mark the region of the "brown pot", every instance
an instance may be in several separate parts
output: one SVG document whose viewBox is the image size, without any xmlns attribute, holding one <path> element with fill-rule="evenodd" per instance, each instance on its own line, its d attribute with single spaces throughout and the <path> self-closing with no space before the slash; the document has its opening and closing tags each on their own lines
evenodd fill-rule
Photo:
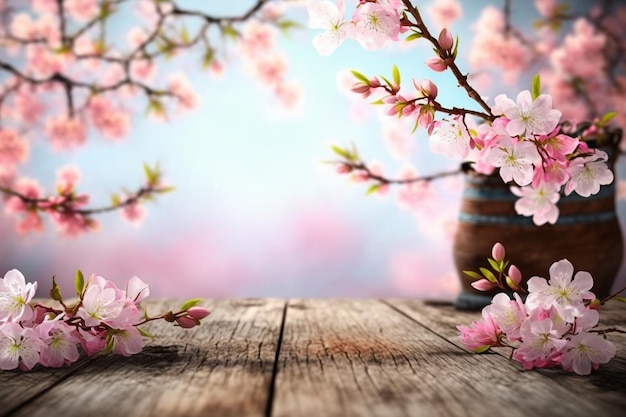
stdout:
<svg viewBox="0 0 626 417">
<path fill-rule="evenodd" d="M 615 207 L 616 181 L 607 186 L 602 186 L 598 194 L 585 198 L 573 193 L 568 196 L 561 196 L 558 204 L 560 215 L 556 224 L 534 225 L 531 218 L 517 215 L 513 206 L 517 198 L 510 191 L 510 185 L 504 184 L 499 175 L 484 176 L 471 171 L 466 174 L 458 225 L 453 244 L 453 255 L 458 275 L 461 281 L 462 291 L 454 304 L 460 309 L 478 310 L 489 303 L 495 292 L 488 293 L 477 291 L 469 285 L 475 280 L 461 272 L 465 270 L 478 271 L 480 267 L 489 267 L 487 259 L 494 243 L 500 242 L 506 247 L 506 257 L 522 271 L 524 284 L 531 276 L 549 277 L 549 266 L 566 257 L 574 266 L 575 271 L 588 271 L 594 278 L 593 291 L 599 299 L 608 295 L 621 265 L 623 254 L 623 238 Z"/>
</svg>

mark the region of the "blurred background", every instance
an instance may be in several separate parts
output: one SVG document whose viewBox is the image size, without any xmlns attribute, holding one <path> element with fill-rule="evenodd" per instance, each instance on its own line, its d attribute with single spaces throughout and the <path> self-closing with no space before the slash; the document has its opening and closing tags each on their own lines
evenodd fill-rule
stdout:
<svg viewBox="0 0 626 417">
<path fill-rule="evenodd" d="M 454 163 L 432 156 L 423 130 L 412 135 L 381 117 L 379 109 L 346 90 L 351 81 L 346 72 L 353 68 L 369 76 L 390 75 L 393 63 L 399 67 L 404 80 L 430 78 L 438 84 L 441 101 L 450 105 L 472 106 L 449 74 L 436 74 L 423 64 L 433 53 L 426 43 L 391 44 L 383 51 L 366 52 L 354 41 L 347 40 L 331 56 L 320 56 L 312 45 L 312 37 L 320 31 L 307 28 L 306 7 L 292 7 L 288 14 L 303 26 L 277 38 L 277 48 L 288 60 L 287 78 L 299 84 L 299 101 L 286 109 L 250 75 L 233 48 L 224 58 L 224 71 L 219 75 L 203 69 L 193 52 L 166 62 L 167 71 L 183 71 L 202 101 L 196 110 L 160 122 L 145 116 L 145 103 L 128 103 L 135 109 L 127 139 L 115 142 L 91 135 L 86 146 L 67 152 L 54 152 L 45 140 L 32 140 L 30 161 L 19 172 L 37 179 L 49 191 L 54 185 L 54 173 L 61 165 L 76 164 L 83 174 L 79 188 L 92 194 L 93 205 L 107 205 L 110 194 L 124 187 L 132 189 L 143 184 L 141 164 L 159 162 L 167 182 L 177 189 L 146 205 L 147 214 L 140 226 L 124 221 L 117 212 L 100 215 L 101 231 L 63 239 L 49 226 L 41 233 L 17 234 L 13 217 L 0 215 L 0 273 L 16 267 L 30 280 L 39 280 L 40 296 L 46 295 L 53 274 L 66 292 L 70 292 L 75 270 L 101 275 L 121 285 L 134 274 L 149 283 L 154 297 L 426 297 L 453 298 L 459 289 L 453 267 L 451 246 L 462 178 L 436 182 L 437 200 L 425 201 L 422 211 L 399 207 L 393 187 L 387 196 L 365 195 L 367 187 L 335 173 L 334 166 L 322 162 L 335 159 L 329 145 L 347 146 L 353 141 L 364 161 L 380 161 L 386 175 L 393 177 L 410 163 L 421 175 L 456 167 Z M 461 1 L 462 15 L 450 28 L 460 38 L 458 66 L 469 72 L 467 49 L 480 11 L 489 4 L 501 8 L 504 1 Z M 532 73 L 507 82 L 485 75 L 476 80 L 487 96 L 502 92 L 512 96 L 529 87 Z M 189 7 L 201 7 L 206 13 L 229 15 L 248 8 L 250 2 L 242 1 L 180 2 Z M 531 2 L 513 1 L 512 17 L 518 26 L 528 28 L 540 17 Z M 135 18 L 130 10 L 115 23 L 123 33 Z M 574 7 L 587 7 L 589 2 L 581 1 Z M 437 23 L 424 16 L 438 30 Z M 626 215 L 620 202 L 620 216 Z"/>
</svg>

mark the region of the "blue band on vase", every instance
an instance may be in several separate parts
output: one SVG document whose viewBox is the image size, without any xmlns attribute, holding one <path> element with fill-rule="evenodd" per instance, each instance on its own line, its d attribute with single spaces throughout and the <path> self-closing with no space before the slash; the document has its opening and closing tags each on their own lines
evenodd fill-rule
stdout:
<svg viewBox="0 0 626 417">
<path fill-rule="evenodd" d="M 498 225 L 534 225 L 532 217 L 514 216 L 505 216 L 489 215 L 471 214 L 460 212 L 458 218 L 459 222 L 473 224 Z M 560 215 L 555 225 L 585 224 L 602 223 L 612 221 L 616 219 L 616 215 L 614 211 L 602 212 L 561 216 Z"/>
</svg>

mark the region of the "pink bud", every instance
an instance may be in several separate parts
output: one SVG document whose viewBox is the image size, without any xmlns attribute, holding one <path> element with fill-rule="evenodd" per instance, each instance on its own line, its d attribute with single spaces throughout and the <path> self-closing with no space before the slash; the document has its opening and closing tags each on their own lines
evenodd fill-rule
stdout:
<svg viewBox="0 0 626 417">
<path fill-rule="evenodd" d="M 176 318 L 176 323 L 182 328 L 192 328 L 196 326 L 196 324 L 195 320 L 191 318 L 186 316 L 184 316 Z"/>
<path fill-rule="evenodd" d="M 445 28 L 440 32 L 438 40 L 440 45 L 443 49 L 447 51 L 451 51 L 454 43 L 454 39 L 451 33 Z"/>
<path fill-rule="evenodd" d="M 369 86 L 373 88 L 376 88 L 381 87 L 381 83 L 379 79 L 377 78 L 373 78 L 369 80 Z"/>
<path fill-rule="evenodd" d="M 490 290 L 494 288 L 494 286 L 491 282 L 486 279 L 481 279 L 471 283 L 470 285 L 477 290 L 482 291 L 486 291 Z"/>
<path fill-rule="evenodd" d="M 442 72 L 446 70 L 447 69 L 447 65 L 445 61 L 442 58 L 438 57 L 434 57 L 429 59 L 425 62 L 428 67 L 433 70 L 437 72 Z"/>
<path fill-rule="evenodd" d="M 346 174 L 351 172 L 352 171 L 352 167 L 350 165 L 344 164 L 339 164 L 336 168 L 336 172 L 339 174 Z"/>
<path fill-rule="evenodd" d="M 492 257 L 495 261 L 499 262 L 505 259 L 505 249 L 503 245 L 499 242 L 498 242 L 496 243 L 495 243 L 492 249 Z"/>
<path fill-rule="evenodd" d="M 203 307 L 197 306 L 188 308 L 187 313 L 192 319 L 196 320 L 200 320 L 206 317 L 210 314 L 209 310 Z"/>
<path fill-rule="evenodd" d="M 436 85 L 431 81 L 427 79 L 424 79 L 421 84 L 420 89 L 423 94 L 427 97 L 431 99 L 435 99 L 436 98 L 438 93 L 438 89 Z"/>
<path fill-rule="evenodd" d="M 511 265 L 508 272 L 508 276 L 516 285 L 520 283 L 522 279 L 522 275 L 520 270 L 515 265 Z"/>
</svg>

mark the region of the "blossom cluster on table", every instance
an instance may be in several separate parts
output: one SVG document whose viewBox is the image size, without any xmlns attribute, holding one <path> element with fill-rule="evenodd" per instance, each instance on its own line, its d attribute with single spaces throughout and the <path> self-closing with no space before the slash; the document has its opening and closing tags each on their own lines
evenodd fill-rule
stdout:
<svg viewBox="0 0 626 417">
<path fill-rule="evenodd" d="M 39 364 L 45 367 L 60 367 L 74 363 L 80 358 L 81 350 L 88 356 L 103 353 L 114 353 L 129 356 L 142 351 L 144 338 L 153 336 L 139 326 L 151 321 L 163 319 L 183 328 L 193 328 L 209 315 L 208 309 L 198 305 L 202 300 L 192 299 L 186 302 L 176 311 L 169 311 L 161 315 L 151 316 L 140 304 L 149 294 L 149 286 L 136 276 L 131 278 L 121 290 L 115 283 L 95 274 L 86 279 L 79 270 L 76 275 L 75 283 L 78 300 L 70 304 L 64 302 L 60 289 L 54 279 L 50 295 L 61 307 L 53 307 L 33 302 L 38 282 L 27 283 L 20 271 L 13 269 L 0 278 L 0 370 L 20 369 L 26 371 Z"/>
<path fill-rule="evenodd" d="M 616 346 L 606 338 L 606 334 L 612 332 L 626 332 L 615 328 L 598 329 L 600 308 L 610 299 L 614 298 L 626 302 L 626 298 L 617 296 L 619 292 L 603 300 L 598 300 L 592 291 L 593 281 L 591 274 L 585 271 L 574 272 L 574 266 L 566 259 L 553 263 L 549 270 L 549 280 L 535 275 L 527 281 L 527 289 L 523 288 L 521 271 L 505 259 L 505 248 L 500 243 L 496 243 L 488 260 L 491 268 L 481 268 L 480 272 L 466 271 L 468 275 L 477 279 L 471 284 L 474 288 L 485 291 L 497 288 L 514 292 L 512 298 L 504 291 L 496 294 L 489 305 L 483 308 L 481 319 L 468 326 L 458 326 L 461 343 L 480 354 L 494 347 L 509 347 L 513 349 L 512 358 L 521 363 L 525 369 L 560 367 L 580 375 L 589 375 L 592 370 L 610 361 L 616 354 Z"/>
<path fill-rule="evenodd" d="M 497 171 L 504 182 L 512 184 L 511 191 L 519 197 L 514 206 L 518 214 L 531 217 L 535 225 L 554 224 L 559 218 L 558 202 L 562 194 L 576 193 L 584 197 L 597 194 L 601 186 L 613 183 L 614 175 L 607 164 L 610 155 L 595 146 L 617 145 L 609 142 L 609 124 L 617 113 L 610 112 L 589 122 L 584 129 L 565 129 L 561 111 L 553 107 L 551 94 L 542 94 L 540 76 L 534 76 L 531 89 L 520 91 L 513 100 L 504 94 L 498 94 L 490 104 L 470 83 L 467 74 L 463 74 L 456 63 L 460 41 L 445 27 L 435 36 L 425 24 L 418 6 L 409 0 L 356 0 L 353 14 L 346 16 L 344 1 L 313 0 L 309 3 L 310 27 L 325 30 L 314 37 L 313 44 L 322 55 L 329 55 L 347 38 L 355 39 L 366 51 L 384 48 L 391 41 L 427 41 L 433 46 L 434 56 L 425 62 L 425 66 L 436 72 L 450 71 L 459 85 L 478 106 L 478 110 L 445 105 L 438 100 L 438 86 L 429 79 L 413 79 L 409 85 L 402 85 L 400 71 L 394 65 L 391 76 L 370 77 L 353 70 L 355 81 L 351 90 L 383 107 L 387 115 L 412 120 L 415 129 L 422 127 L 428 131 L 430 151 L 460 162 L 468 162 L 477 173 L 488 175 Z M 402 184 L 408 187 L 406 192 L 415 194 L 415 199 L 425 195 L 423 187 L 412 187 L 415 182 L 431 181 L 439 175 L 393 179 L 384 177 L 380 168 L 367 166 L 360 158 L 356 150 L 333 147 L 334 151 L 341 157 L 336 170 L 342 174 L 351 174 L 356 181 L 373 182 L 368 192 L 386 192 L 390 184 Z M 594 147 L 586 141 L 591 138 L 597 140 Z"/>
</svg>

